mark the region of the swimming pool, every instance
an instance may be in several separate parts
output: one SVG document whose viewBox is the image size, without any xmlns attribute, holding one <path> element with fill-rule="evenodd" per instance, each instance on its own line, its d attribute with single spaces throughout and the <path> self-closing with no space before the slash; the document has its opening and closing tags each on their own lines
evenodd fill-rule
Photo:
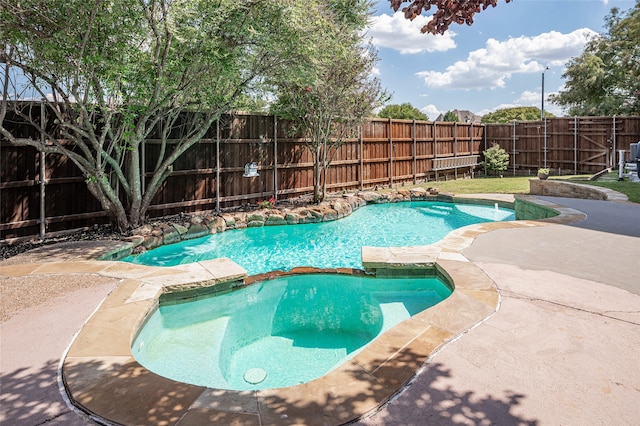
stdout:
<svg viewBox="0 0 640 426">
<path fill-rule="evenodd" d="M 413 277 L 377 277 L 339 274 L 291 274 L 257 283 L 229 293 L 159 306 L 150 316 L 132 344 L 132 353 L 139 363 L 158 374 L 177 381 L 219 389 L 252 390 L 294 386 L 320 377 L 348 360 L 387 330 L 447 298 L 453 290 L 435 272 L 423 270 Z M 362 269 L 361 247 L 422 246 L 437 242 L 454 229 L 477 223 L 515 219 L 514 211 L 493 206 L 439 202 L 405 202 L 401 203 L 369 205 L 340 220 L 309 224 L 269 226 L 230 231 L 162 247 L 124 259 L 134 263 L 169 266 L 226 256 L 246 269 L 252 275 L 302 266 Z"/>
<path fill-rule="evenodd" d="M 439 241 L 451 231 L 461 227 L 482 222 L 515 220 L 515 214 L 513 210 L 483 205 L 424 201 L 367 205 L 355 211 L 349 216 L 336 221 L 305 224 L 268 226 L 229 231 L 196 239 L 159 247 L 141 254 L 125 257 L 122 261 L 153 266 L 172 266 L 223 257 L 229 258 L 244 268 L 251 275 L 277 270 L 287 271 L 299 266 L 310 266 L 320 268 L 362 268 L 361 257 L 361 247 L 366 246 L 379 247 L 428 245 Z"/>
<path fill-rule="evenodd" d="M 452 290 L 438 277 L 388 278 L 335 274 L 307 274 L 286 276 L 254 284 L 230 293 L 173 305 L 160 306 L 149 319 L 133 343 L 132 351 L 138 362 L 153 372 L 178 381 L 217 389 L 250 390 L 285 387 L 308 382 L 325 374 L 354 356 L 372 340 L 399 323 L 447 298 Z"/>
</svg>

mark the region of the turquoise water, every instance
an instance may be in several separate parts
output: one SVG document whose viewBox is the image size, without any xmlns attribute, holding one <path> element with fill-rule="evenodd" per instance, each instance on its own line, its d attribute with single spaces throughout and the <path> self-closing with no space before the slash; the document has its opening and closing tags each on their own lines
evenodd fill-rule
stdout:
<svg viewBox="0 0 640 426">
<path fill-rule="evenodd" d="M 233 292 L 175 305 L 160 306 L 140 332 L 133 345 L 132 351 L 137 361 L 153 372 L 178 381 L 220 389 L 246 390 L 285 387 L 307 382 L 323 375 L 352 357 L 368 343 L 393 326 L 443 300 L 451 294 L 451 290 L 438 278 L 389 278 L 328 274 L 313 274 L 283 277 L 258 283 Z M 248 371 L 258 371 L 258 383 L 250 383 L 244 379 Z"/>
<path fill-rule="evenodd" d="M 464 226 L 482 222 L 516 220 L 512 210 L 479 205 L 435 202 L 403 202 L 399 203 L 368 205 L 357 210 L 351 215 L 336 221 L 311 224 L 272 226 L 229 231 L 201 238 L 164 246 L 122 260 L 129 262 L 157 266 L 170 266 L 223 257 L 229 258 L 246 269 L 250 275 L 276 270 L 289 270 L 298 266 L 312 266 L 320 268 L 353 267 L 361 269 L 361 246 L 379 247 L 428 245 L 439 241 L 451 231 Z"/>
</svg>

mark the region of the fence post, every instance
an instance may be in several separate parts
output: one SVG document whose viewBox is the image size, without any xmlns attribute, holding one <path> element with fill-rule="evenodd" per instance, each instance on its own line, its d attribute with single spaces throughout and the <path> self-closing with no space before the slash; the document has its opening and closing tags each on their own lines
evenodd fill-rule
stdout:
<svg viewBox="0 0 640 426">
<path fill-rule="evenodd" d="M 454 134 L 453 151 L 454 157 L 458 157 L 458 144 L 457 146 L 458 138 L 458 129 L 457 122 L 454 122 L 454 130 L 453 128 Z M 457 162 L 458 161 L 454 160 L 455 167 L 454 168 L 454 178 L 456 181 L 458 177 L 457 174 Z"/>
<path fill-rule="evenodd" d="M 513 131 L 512 135 L 513 147 L 513 156 L 512 171 L 514 177 L 516 174 L 516 128 L 517 120 L 513 120 Z"/>
<path fill-rule="evenodd" d="M 616 124 L 616 117 L 615 114 L 612 118 L 613 126 L 612 134 L 613 140 L 613 151 L 614 157 L 615 157 L 615 153 L 619 151 L 617 151 Z M 616 163 L 615 158 L 613 160 L 614 166 Z"/>
<path fill-rule="evenodd" d="M 219 116 L 216 120 L 216 179 L 215 177 L 216 183 L 216 189 L 215 187 L 216 195 L 216 213 L 220 213 L 220 121 Z"/>
<path fill-rule="evenodd" d="M 574 175 L 577 175 L 578 159 L 578 145 L 577 140 L 578 142 L 577 128 L 578 130 L 577 123 L 577 116 L 574 116 Z"/>
<path fill-rule="evenodd" d="M 474 155 L 474 129 L 473 122 L 472 120 L 470 124 L 469 135 L 469 149 L 470 155 Z M 475 166 L 470 168 L 471 178 L 475 178 L 474 177 L 475 169 L 474 171 Z"/>
<path fill-rule="evenodd" d="M 393 147 L 394 149 L 393 142 L 393 133 L 392 135 L 393 128 L 392 123 L 393 119 L 389 117 L 389 141 L 390 145 L 389 158 L 389 184 L 391 188 L 393 184 Z"/>
<path fill-rule="evenodd" d="M 487 126 L 485 123 L 483 133 L 483 142 L 484 148 L 483 146 L 483 151 L 486 151 L 487 149 Z"/>
<path fill-rule="evenodd" d="M 434 120 L 433 125 L 433 140 L 434 154 L 433 158 L 434 160 L 437 159 L 437 138 L 436 127 L 436 123 Z M 438 180 L 438 172 L 436 169 L 435 173 L 435 177 L 436 183 Z"/>
<path fill-rule="evenodd" d="M 278 166 L 277 147 L 277 118 L 274 114 L 273 118 L 274 122 L 273 141 L 274 146 L 273 151 L 274 149 L 273 160 L 273 168 L 274 190 L 274 197 L 277 202 L 278 196 L 278 171 L 277 164 Z"/>
<path fill-rule="evenodd" d="M 414 185 L 417 184 L 417 146 L 416 125 L 416 121 L 417 120 L 413 119 L 412 127 L 413 137 L 413 176 L 413 181 Z"/>
<path fill-rule="evenodd" d="M 43 149 L 40 153 L 40 163 L 39 167 L 40 181 L 40 212 L 39 235 L 41 240 L 44 240 L 46 233 L 46 213 L 45 206 L 46 198 L 45 200 L 46 174 L 46 165 L 45 167 L 46 155 Z M 43 147 L 45 144 L 45 128 L 46 124 L 45 115 L 45 103 L 43 98 L 40 104 L 40 114 L 41 112 L 40 123 L 41 128 L 40 135 L 40 142 Z"/>
<path fill-rule="evenodd" d="M 364 161 L 363 156 L 364 158 L 363 143 L 363 129 L 361 125 L 358 125 L 359 140 L 359 144 L 360 170 L 359 176 L 360 186 L 361 192 L 364 188 Z"/>
<path fill-rule="evenodd" d="M 544 159 L 544 168 L 547 168 L 547 121 L 546 117 L 543 118 L 544 132 L 544 147 L 543 151 Z"/>
</svg>

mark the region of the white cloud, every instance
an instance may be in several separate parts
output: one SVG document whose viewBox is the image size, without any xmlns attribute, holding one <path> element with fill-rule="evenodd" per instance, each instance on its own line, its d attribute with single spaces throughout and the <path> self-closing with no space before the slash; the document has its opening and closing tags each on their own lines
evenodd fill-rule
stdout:
<svg viewBox="0 0 640 426">
<path fill-rule="evenodd" d="M 519 106 L 532 106 L 541 107 L 541 92 L 535 92 L 526 90 L 520 94 L 520 97 L 514 102 Z M 551 105 L 549 101 L 549 96 L 554 95 L 558 93 L 558 91 L 545 91 L 545 111 L 548 107 L 551 108 Z"/>
<path fill-rule="evenodd" d="M 516 105 L 514 106 L 533 106 L 539 108 L 541 107 L 541 92 L 523 91 L 519 98 L 515 101 Z M 549 101 L 549 96 L 553 94 L 557 94 L 557 91 L 545 91 L 545 102 L 544 106 L 545 112 L 549 112 L 557 116 L 564 116 L 563 107 L 550 103 Z"/>
<path fill-rule="evenodd" d="M 431 104 L 428 105 L 420 109 L 421 112 L 428 116 L 430 121 L 434 121 L 441 113 L 435 105 Z"/>
<path fill-rule="evenodd" d="M 505 87 L 506 81 L 514 74 L 523 74 L 543 71 L 545 66 L 556 68 L 562 67 L 573 57 L 580 55 L 583 51 L 588 38 L 596 34 L 592 30 L 584 28 L 565 34 L 553 31 L 532 37 L 509 38 L 505 42 L 492 39 L 487 40 L 485 48 L 470 52 L 465 61 L 459 61 L 448 67 L 444 72 L 429 70 L 416 73 L 420 77 L 424 78 L 426 86 L 431 88 L 464 89 L 500 88 Z"/>
<path fill-rule="evenodd" d="M 519 97 L 511 103 L 502 103 L 490 109 L 485 109 L 476 113 L 479 115 L 485 115 L 496 111 L 500 109 L 504 109 L 517 107 L 530 106 L 540 108 L 541 106 L 541 92 L 527 91 L 522 92 Z M 562 116 L 564 115 L 562 107 L 552 104 L 548 100 L 548 96 L 558 92 L 545 92 L 545 112 L 550 112 L 557 116 Z"/>
<path fill-rule="evenodd" d="M 430 19 L 430 17 L 418 16 L 412 21 L 405 19 L 403 12 L 397 12 L 393 15 L 382 15 L 374 17 L 366 35 L 372 38 L 373 44 L 379 48 L 384 47 L 399 51 L 402 54 L 415 54 L 425 52 L 446 51 L 457 47 L 453 39 L 455 33 L 449 31 L 441 36 L 435 36 L 427 34 L 422 34 L 420 30 Z"/>
<path fill-rule="evenodd" d="M 539 92 L 525 91 L 521 93 L 519 98 L 515 101 L 518 105 L 523 106 L 539 106 L 541 102 L 541 93 Z"/>
</svg>

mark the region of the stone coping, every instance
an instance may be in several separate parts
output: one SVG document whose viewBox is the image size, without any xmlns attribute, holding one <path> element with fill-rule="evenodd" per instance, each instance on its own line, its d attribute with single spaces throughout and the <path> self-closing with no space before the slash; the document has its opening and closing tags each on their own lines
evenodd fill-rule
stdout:
<svg viewBox="0 0 640 426">
<path fill-rule="evenodd" d="M 497 310 L 500 297 L 494 282 L 479 268 L 460 253 L 480 234 L 498 229 L 539 226 L 568 222 L 582 218 L 579 213 L 539 200 L 527 200 L 560 211 L 558 216 L 538 221 L 494 222 L 468 226 L 454 231 L 438 243 L 429 246 L 375 249 L 363 248 L 363 262 L 368 271 L 380 274 L 392 274 L 398 270 L 433 268 L 451 283 L 455 290 L 447 299 L 393 327 L 344 364 L 322 377 L 301 385 L 284 388 L 255 391 L 237 391 L 214 389 L 177 382 L 154 374 L 137 363 L 131 352 L 131 344 L 148 315 L 158 306 L 160 296 L 184 288 L 191 290 L 216 285 L 233 285 L 247 276 L 243 269 L 226 258 L 167 268 L 144 266 L 112 261 L 81 261 L 7 266 L 0 268 L 0 276 L 73 273 L 96 274 L 123 279 L 122 283 L 108 296 L 75 337 L 63 361 L 62 378 L 66 392 L 74 405 L 100 423 L 148 425 L 232 424 L 261 425 L 338 425 L 357 419 L 375 410 L 404 388 L 428 358 L 441 346 L 467 331 Z"/>
</svg>

